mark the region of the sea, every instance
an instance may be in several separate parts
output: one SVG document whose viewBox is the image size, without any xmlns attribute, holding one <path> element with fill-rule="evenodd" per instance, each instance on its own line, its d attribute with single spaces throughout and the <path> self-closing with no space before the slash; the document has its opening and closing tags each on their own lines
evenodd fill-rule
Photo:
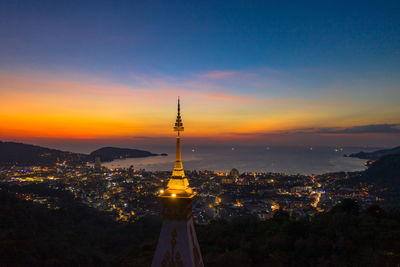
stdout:
<svg viewBox="0 0 400 267">
<path fill-rule="evenodd" d="M 314 147 L 308 146 L 243 146 L 182 146 L 182 157 L 183 165 L 185 170 L 203 170 L 228 172 L 235 167 L 240 172 L 266 172 L 293 174 L 302 174 L 307 175 L 346 171 L 361 171 L 367 168 L 363 164 L 367 161 L 356 158 L 346 157 L 343 155 L 363 151 L 373 151 L 374 149 L 358 147 L 326 147 L 318 146 Z M 143 169 L 151 171 L 171 171 L 173 167 L 175 159 L 175 147 L 155 147 L 146 149 L 154 153 L 167 153 L 169 156 L 158 156 L 142 158 L 136 158 L 120 159 L 109 162 L 102 163 L 102 165 L 112 169 L 115 168 L 128 168 L 132 166 L 136 169 Z"/>
</svg>

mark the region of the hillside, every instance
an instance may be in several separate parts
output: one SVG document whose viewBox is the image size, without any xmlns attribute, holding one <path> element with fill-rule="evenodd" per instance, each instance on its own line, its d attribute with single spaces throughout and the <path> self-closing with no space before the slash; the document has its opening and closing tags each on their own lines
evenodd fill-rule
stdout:
<svg viewBox="0 0 400 267">
<path fill-rule="evenodd" d="M 87 161 L 87 155 L 83 154 L 61 151 L 62 150 L 51 149 L 39 146 L 13 142 L 0 142 L 0 165 L 21 165 L 19 166 L 28 165 L 51 165 L 57 162 L 61 162 L 66 161 L 78 164 Z"/>
<path fill-rule="evenodd" d="M 149 243 L 147 239 L 151 240 L 149 245 L 153 245 L 158 233 L 160 225 L 159 220 L 143 220 L 131 225 L 116 223 L 107 215 L 78 202 L 68 192 L 51 190 L 40 184 L 34 186 L 29 190 L 47 190 L 49 195 L 57 195 L 60 200 L 61 208 L 57 210 L 52 210 L 38 204 L 15 198 L 11 192 L 24 190 L 18 186 L 11 188 L 0 188 L 0 266 L 120 266 L 121 256 L 130 253 L 138 256 L 137 263 L 140 259 L 140 247 Z M 144 266 L 140 264 L 135 266 Z"/>
<path fill-rule="evenodd" d="M 137 158 L 154 156 L 158 156 L 158 154 L 154 154 L 148 151 L 133 149 L 122 148 L 110 147 L 105 147 L 94 151 L 89 154 L 89 158 L 92 162 L 96 157 L 100 157 L 101 162 L 111 161 L 116 159 L 129 158 Z"/>
<path fill-rule="evenodd" d="M 355 201 L 345 200 L 330 211 L 321 213 L 310 220 L 296 220 L 284 212 L 277 212 L 273 218 L 265 221 L 260 221 L 255 218 L 237 218 L 230 221 L 215 221 L 207 225 L 195 226 L 204 261 L 205 266 L 397 266 L 400 262 L 400 214 L 395 211 L 385 211 L 376 206 L 361 210 Z M 121 224 L 111 221 L 103 214 L 74 201 L 72 196 L 68 201 L 68 196 L 63 197 L 65 203 L 60 210 L 50 210 L 40 205 L 18 199 L 3 189 L 0 193 L 0 265 L 7 266 L 150 266 L 161 227 L 160 220 L 153 218 L 144 219 L 133 224 Z"/>
<path fill-rule="evenodd" d="M 350 175 L 350 179 L 343 180 L 338 182 L 344 186 L 357 187 L 369 187 L 369 193 L 380 198 L 379 205 L 387 209 L 394 208 L 399 208 L 400 198 L 400 154 L 395 155 L 391 155 L 383 156 L 369 165 L 368 169 L 362 172 L 355 172 Z"/>
<path fill-rule="evenodd" d="M 383 156 L 395 154 L 400 154 L 400 146 L 390 149 L 385 149 L 372 152 L 363 152 L 363 151 L 356 153 L 350 154 L 349 157 L 353 157 L 363 159 L 367 159 L 374 160 L 378 159 Z"/>
<path fill-rule="evenodd" d="M 385 201 L 381 204 L 389 208 L 392 207 L 399 207 L 400 199 L 400 155 L 399 154 L 395 155 L 390 155 L 384 156 L 379 159 L 372 164 L 363 174 L 362 180 L 368 183 L 373 184 L 375 189 L 378 194 Z"/>
<path fill-rule="evenodd" d="M 372 182 L 386 186 L 395 187 L 400 188 L 400 153 L 395 155 L 388 155 L 384 156 L 372 163 L 370 167 L 365 171 L 363 175 L 367 181 Z"/>
<path fill-rule="evenodd" d="M 101 148 L 92 152 L 88 155 L 86 154 L 76 153 L 47 148 L 39 146 L 13 142 L 0 142 L 0 165 L 5 166 L 11 165 L 24 166 L 34 165 L 41 166 L 46 166 L 53 165 L 58 162 L 66 161 L 70 164 L 83 164 L 89 161 L 93 162 L 97 156 L 100 157 L 101 161 L 111 161 L 115 159 L 126 158 L 136 158 L 153 156 L 157 156 L 159 154 L 154 154 L 148 151 L 132 149 L 109 147 Z"/>
</svg>

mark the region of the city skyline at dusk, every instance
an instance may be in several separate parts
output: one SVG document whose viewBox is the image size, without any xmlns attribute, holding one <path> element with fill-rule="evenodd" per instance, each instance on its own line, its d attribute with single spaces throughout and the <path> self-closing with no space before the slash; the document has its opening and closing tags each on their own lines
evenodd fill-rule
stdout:
<svg viewBox="0 0 400 267">
<path fill-rule="evenodd" d="M 0 266 L 150 266 L 154 267 L 287 266 L 400 266 L 400 1 L 330 1 L 246 1 L 240 0 L 200 1 L 124 0 L 118 1 L 56 0 L 3 0 L 0 4 Z"/>
<path fill-rule="evenodd" d="M 62 2 L 56 6 L 45 1 L 36 3 L 5 2 L 1 4 L 0 18 L 0 112 L 2 119 L 0 138 L 4 140 L 29 141 L 42 144 L 93 142 L 116 144 L 170 143 L 171 122 L 175 114 L 174 104 L 178 95 L 182 98 L 187 142 L 205 143 L 211 142 L 294 145 L 356 145 L 389 146 L 397 145 L 400 135 L 399 119 L 400 79 L 397 74 L 400 66 L 398 5 L 393 2 L 336 2 L 312 3 L 294 2 L 290 8 L 276 3 L 255 3 L 247 5 L 239 1 L 222 4 L 207 2 L 197 5 L 182 3 L 166 6 L 160 2 L 136 3 L 122 2 L 118 4 L 101 2 L 94 6 L 87 3 Z"/>
</svg>

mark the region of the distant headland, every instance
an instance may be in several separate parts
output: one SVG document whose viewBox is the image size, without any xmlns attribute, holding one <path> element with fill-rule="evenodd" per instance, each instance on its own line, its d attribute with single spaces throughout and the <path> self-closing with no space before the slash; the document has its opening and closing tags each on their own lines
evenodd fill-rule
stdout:
<svg viewBox="0 0 400 267">
<path fill-rule="evenodd" d="M 350 157 L 351 157 L 363 159 L 376 160 L 382 157 L 383 156 L 396 154 L 400 154 L 400 146 L 399 146 L 389 149 L 378 150 L 373 152 L 364 152 L 362 151 L 357 153 L 353 153 L 347 156 Z"/>
<path fill-rule="evenodd" d="M 159 156 L 159 154 L 155 154 L 148 151 L 141 150 L 135 149 L 122 148 L 112 147 L 104 147 L 90 153 L 88 157 L 89 157 L 89 161 L 93 161 L 96 157 L 100 157 L 101 162 L 107 162 L 112 161 L 116 159 L 133 158 L 138 158 L 155 156 Z"/>
<path fill-rule="evenodd" d="M 149 151 L 134 149 L 111 147 L 104 147 L 94 151 L 89 154 L 76 153 L 27 144 L 14 142 L 4 142 L 0 141 L 0 165 L 44 165 L 53 164 L 66 161 L 71 164 L 81 164 L 87 162 L 93 162 L 97 156 L 103 162 L 112 161 L 116 159 L 135 158 L 139 158 L 156 156 L 160 156 L 160 154 L 156 154 Z M 163 156 L 168 154 L 162 153 Z"/>
</svg>

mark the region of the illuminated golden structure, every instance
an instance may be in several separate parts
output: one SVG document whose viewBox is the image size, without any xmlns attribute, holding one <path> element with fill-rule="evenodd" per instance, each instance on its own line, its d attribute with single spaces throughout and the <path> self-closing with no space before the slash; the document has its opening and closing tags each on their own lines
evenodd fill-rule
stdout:
<svg viewBox="0 0 400 267">
<path fill-rule="evenodd" d="M 168 197 L 172 196 L 177 197 L 193 197 L 195 194 L 189 186 L 189 183 L 185 175 L 181 158 L 181 144 L 180 140 L 181 138 L 180 133 L 184 131 L 182 119 L 180 113 L 180 101 L 178 97 L 178 112 L 175 124 L 174 129 L 177 133 L 176 142 L 176 159 L 173 170 L 172 175 L 168 183 L 167 188 L 161 196 L 162 197 Z"/>
<path fill-rule="evenodd" d="M 151 267 L 171 267 L 175 266 L 180 267 L 200 267 L 204 266 L 194 227 L 192 216 L 192 200 L 196 193 L 189 186 L 188 180 L 184 172 L 181 157 L 181 133 L 184 129 L 180 112 L 180 100 L 178 97 L 178 113 L 175 124 L 174 129 L 177 133 L 176 142 L 176 159 L 171 177 L 168 182 L 166 190 L 160 190 L 159 194 L 162 204 L 163 223 L 159 239 Z"/>
</svg>

